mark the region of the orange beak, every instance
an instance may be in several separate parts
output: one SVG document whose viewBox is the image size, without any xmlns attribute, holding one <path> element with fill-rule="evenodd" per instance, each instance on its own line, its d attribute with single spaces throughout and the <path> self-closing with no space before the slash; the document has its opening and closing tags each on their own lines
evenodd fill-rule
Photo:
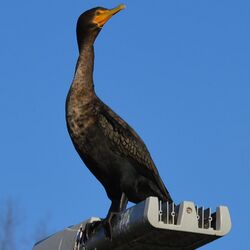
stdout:
<svg viewBox="0 0 250 250">
<path fill-rule="evenodd" d="M 126 7 L 124 6 L 126 5 L 122 4 L 120 5 L 115 8 L 108 10 L 99 10 L 93 20 L 93 24 L 94 23 L 98 25 L 98 27 L 102 28 L 105 23 L 114 15 Z"/>
</svg>

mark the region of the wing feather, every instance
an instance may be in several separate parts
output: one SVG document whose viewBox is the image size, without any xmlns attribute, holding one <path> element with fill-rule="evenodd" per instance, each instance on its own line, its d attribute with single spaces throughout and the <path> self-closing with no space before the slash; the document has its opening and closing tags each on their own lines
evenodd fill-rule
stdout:
<svg viewBox="0 0 250 250">
<path fill-rule="evenodd" d="M 160 177 L 157 169 L 154 163 L 146 146 L 142 140 L 136 132 L 120 117 L 107 106 L 104 103 L 99 111 L 99 119 L 98 121 L 99 125 L 106 137 L 108 137 L 113 145 L 114 145 L 113 149 L 116 153 L 127 157 L 135 161 L 140 164 L 134 164 L 138 167 L 137 171 L 141 172 L 141 174 L 146 175 L 153 181 L 154 181 L 166 197 L 168 197 L 168 200 L 172 200 L 165 186 Z"/>
</svg>

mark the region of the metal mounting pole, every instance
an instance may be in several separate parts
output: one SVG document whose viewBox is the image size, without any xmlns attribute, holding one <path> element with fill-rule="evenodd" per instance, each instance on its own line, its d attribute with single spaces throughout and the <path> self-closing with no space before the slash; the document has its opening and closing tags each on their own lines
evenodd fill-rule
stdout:
<svg viewBox="0 0 250 250">
<path fill-rule="evenodd" d="M 177 206 L 175 204 L 163 203 L 155 197 L 149 197 L 144 201 L 122 212 L 119 216 L 114 218 L 113 225 L 113 237 L 112 241 L 108 240 L 101 225 L 84 245 L 81 237 L 86 223 L 91 221 L 100 220 L 99 218 L 92 218 L 77 225 L 69 227 L 62 231 L 51 236 L 44 240 L 39 242 L 34 246 L 33 250 L 43 250 L 54 249 L 67 250 L 71 249 L 78 250 L 101 250 L 108 249 L 123 250 L 132 249 L 136 250 L 140 249 L 147 250 L 194 250 L 206 244 L 227 234 L 231 228 L 231 221 L 229 212 L 227 207 L 223 206 L 217 207 L 216 212 L 212 213 L 210 208 L 204 209 L 204 207 L 199 208 L 189 201 L 185 201 Z"/>
</svg>

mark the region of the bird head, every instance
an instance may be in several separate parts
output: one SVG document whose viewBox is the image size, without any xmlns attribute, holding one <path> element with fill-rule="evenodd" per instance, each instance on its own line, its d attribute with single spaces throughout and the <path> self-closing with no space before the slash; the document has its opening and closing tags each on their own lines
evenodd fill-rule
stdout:
<svg viewBox="0 0 250 250">
<path fill-rule="evenodd" d="M 78 17 L 77 28 L 77 35 L 78 41 L 82 40 L 90 35 L 96 37 L 101 29 L 108 20 L 113 16 L 120 11 L 126 7 L 122 4 L 112 9 L 108 9 L 101 7 L 97 7 L 89 10 L 81 14 L 79 18 Z"/>
</svg>

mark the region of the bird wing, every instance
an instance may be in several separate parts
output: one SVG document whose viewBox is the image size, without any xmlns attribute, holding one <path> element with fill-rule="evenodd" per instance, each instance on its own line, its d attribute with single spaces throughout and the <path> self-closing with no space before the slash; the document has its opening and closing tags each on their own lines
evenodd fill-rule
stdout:
<svg viewBox="0 0 250 250">
<path fill-rule="evenodd" d="M 137 170 L 143 175 L 149 178 L 156 183 L 165 196 L 171 200 L 170 195 L 167 190 L 159 175 L 158 171 L 154 163 L 146 146 L 142 140 L 136 132 L 120 117 L 107 106 L 103 103 L 99 111 L 99 119 L 98 121 L 99 125 L 106 137 L 108 137 L 114 146 L 113 149 L 119 154 L 127 157 L 137 162 L 136 166 L 139 166 Z"/>
</svg>

